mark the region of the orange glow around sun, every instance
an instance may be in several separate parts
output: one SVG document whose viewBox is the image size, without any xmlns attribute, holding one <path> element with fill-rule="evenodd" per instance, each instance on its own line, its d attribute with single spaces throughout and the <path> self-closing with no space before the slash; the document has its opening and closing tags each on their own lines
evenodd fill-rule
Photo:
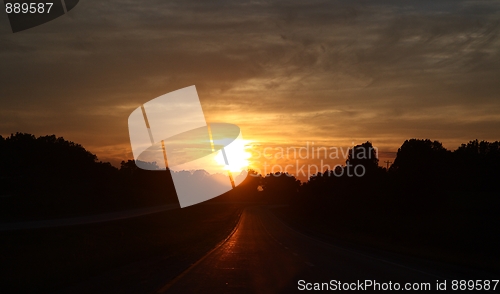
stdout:
<svg viewBox="0 0 500 294">
<path fill-rule="evenodd" d="M 224 169 L 233 172 L 239 172 L 243 170 L 246 170 L 249 165 L 249 159 L 251 158 L 251 154 L 245 150 L 247 141 L 241 139 L 237 139 L 228 146 L 224 147 L 224 151 L 228 157 L 228 161 L 229 165 L 226 165 L 222 151 L 218 151 L 218 153 L 215 157 L 215 159 L 218 164 L 225 165 Z"/>
</svg>

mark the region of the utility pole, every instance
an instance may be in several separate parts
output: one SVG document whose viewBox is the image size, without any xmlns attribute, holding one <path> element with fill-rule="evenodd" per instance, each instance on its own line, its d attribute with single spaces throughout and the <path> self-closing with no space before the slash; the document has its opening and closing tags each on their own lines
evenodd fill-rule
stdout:
<svg viewBox="0 0 500 294">
<path fill-rule="evenodd" d="M 383 162 L 387 164 L 386 170 L 387 169 L 388 171 L 389 167 L 389 164 L 393 164 L 392 163 L 391 161 L 385 161 Z"/>
</svg>

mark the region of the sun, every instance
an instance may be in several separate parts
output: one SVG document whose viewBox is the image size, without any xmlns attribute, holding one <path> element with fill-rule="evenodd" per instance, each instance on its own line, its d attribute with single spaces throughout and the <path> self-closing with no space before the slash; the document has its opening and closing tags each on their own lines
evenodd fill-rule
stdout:
<svg viewBox="0 0 500 294">
<path fill-rule="evenodd" d="M 224 165 L 224 169 L 233 172 L 240 172 L 246 169 L 249 165 L 249 159 L 251 158 L 251 154 L 245 150 L 247 148 L 245 141 L 241 139 L 237 139 L 221 150 L 220 149 L 215 157 L 216 162 L 221 165 Z M 223 153 L 224 152 L 227 159 L 227 164 Z"/>
</svg>

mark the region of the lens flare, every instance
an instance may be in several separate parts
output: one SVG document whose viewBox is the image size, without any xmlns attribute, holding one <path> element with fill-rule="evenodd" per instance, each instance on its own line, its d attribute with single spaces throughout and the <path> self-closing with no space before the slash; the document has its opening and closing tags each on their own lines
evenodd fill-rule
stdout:
<svg viewBox="0 0 500 294">
<path fill-rule="evenodd" d="M 215 157 L 216 163 L 225 165 L 225 169 L 232 172 L 240 172 L 248 167 L 251 154 L 245 150 L 247 147 L 245 144 L 244 140 L 236 139 L 231 145 L 224 147 L 224 151 L 226 155 L 230 159 L 226 164 L 222 150 L 218 151 L 218 153 Z"/>
</svg>

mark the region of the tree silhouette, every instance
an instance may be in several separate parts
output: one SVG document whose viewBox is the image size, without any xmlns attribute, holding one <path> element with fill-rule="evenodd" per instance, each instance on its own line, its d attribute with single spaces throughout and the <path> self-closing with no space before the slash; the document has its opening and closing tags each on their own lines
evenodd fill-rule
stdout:
<svg viewBox="0 0 500 294">
<path fill-rule="evenodd" d="M 353 165 L 362 165 L 368 170 L 376 170 L 378 167 L 378 162 L 379 162 L 377 153 L 371 142 L 368 141 L 360 145 L 357 145 L 351 149 L 349 151 L 347 162 Z"/>
<path fill-rule="evenodd" d="M 139 172 L 133 161 L 123 162 L 121 172 L 109 163 L 99 162 L 97 157 L 78 144 L 53 135 L 36 137 L 30 134 L 16 133 L 6 138 L 0 137 L 0 183 L 2 187 L 2 194 L 10 195 L 9 204 L 1 206 L 2 217 L 6 218 L 39 217 L 53 217 L 76 214 L 85 214 L 116 209 L 125 207 L 161 204 L 171 200 L 175 196 L 171 182 L 164 172 L 162 175 L 146 174 Z M 145 188 L 139 191 L 133 184 Z"/>
<path fill-rule="evenodd" d="M 412 139 L 406 140 L 398 150 L 397 155 L 389 171 L 394 178 L 393 183 L 400 189 L 396 192 L 402 195 L 407 195 L 425 206 L 425 202 L 432 200 L 435 201 L 440 200 L 445 201 L 443 193 L 439 193 L 444 189 L 449 189 L 453 182 L 453 172 L 455 164 L 452 157 L 452 153 L 443 147 L 441 143 L 437 141 Z"/>
<path fill-rule="evenodd" d="M 287 203 L 292 202 L 297 200 L 297 197 L 301 183 L 301 182 L 291 175 L 287 173 L 282 173 L 278 172 L 276 173 L 268 175 L 262 179 L 262 187 L 264 196 L 268 202 L 275 203 Z"/>
</svg>

